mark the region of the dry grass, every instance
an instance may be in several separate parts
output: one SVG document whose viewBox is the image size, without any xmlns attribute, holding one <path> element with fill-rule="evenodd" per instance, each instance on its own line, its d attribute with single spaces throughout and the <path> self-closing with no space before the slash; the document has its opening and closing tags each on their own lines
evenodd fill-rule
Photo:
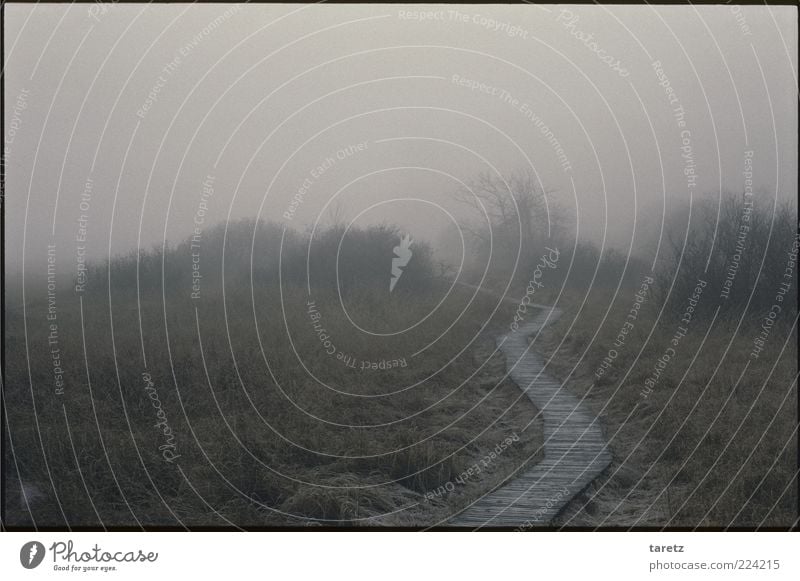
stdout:
<svg viewBox="0 0 800 581">
<path fill-rule="evenodd" d="M 556 524 L 561 526 L 790 527 L 796 518 L 797 498 L 796 464 L 797 338 L 790 330 L 792 315 L 773 330 L 768 347 L 757 361 L 748 358 L 758 326 L 752 318 L 736 330 L 737 321 L 718 319 L 709 330 L 710 317 L 692 322 L 689 334 L 678 343 L 677 352 L 646 399 L 640 392 L 669 343 L 676 326 L 676 317 L 667 313 L 656 323 L 660 306 L 649 300 L 608 371 L 598 379 L 595 373 L 625 321 L 636 289 L 627 289 L 613 301 L 611 293 L 593 292 L 583 311 L 577 312 L 581 297 L 567 295 L 559 304 L 566 312 L 559 321 L 545 331 L 537 344 L 551 359 L 548 368 L 591 407 L 602 419 L 615 460 L 607 474 L 570 505 Z M 605 321 L 601 322 L 609 303 L 611 308 Z"/>
<path fill-rule="evenodd" d="M 9 526 L 209 526 L 358 525 L 431 526 L 540 457 L 541 425 L 535 420 L 523 434 L 517 431 L 536 417 L 537 410 L 505 376 L 502 356 L 491 348 L 494 331 L 477 334 L 483 321 L 495 326 L 507 324 L 508 313 L 491 314 L 495 303 L 479 298 L 458 317 L 470 294 L 457 289 L 423 326 L 387 339 L 370 338 L 348 326 L 334 295 L 314 298 L 337 349 L 370 361 L 406 356 L 408 367 L 382 370 L 351 369 L 326 354 L 307 314 L 305 289 L 283 289 L 283 308 L 277 286 L 260 289 L 254 312 L 249 290 L 228 290 L 225 313 L 221 296 L 206 295 L 194 304 L 179 296 L 168 296 L 166 307 L 154 293 L 142 299 L 142 338 L 135 296 L 122 292 L 114 295 L 112 308 L 101 294 L 86 299 L 83 325 L 76 300 L 59 301 L 58 322 L 66 389 L 63 397 L 54 394 L 44 306 L 29 306 L 27 349 L 20 313 L 11 313 L 7 321 L 6 387 L 9 464 L 12 448 L 23 482 L 34 484 L 46 494 L 34 504 L 33 521 L 17 502 L 8 502 L 6 517 Z M 387 329 L 403 328 L 431 311 L 440 296 L 397 295 L 390 302 L 374 300 L 365 292 L 345 297 L 352 312 Z M 167 463 L 157 447 L 165 442 L 143 382 L 142 342 L 149 372 L 173 432 L 180 459 Z M 502 440 L 517 434 L 520 440 L 477 475 L 458 483 L 459 476 Z M 453 329 L 416 359 L 409 358 L 418 347 L 429 343 L 454 320 Z M 424 496 L 453 482 L 452 490 L 440 496 Z"/>
</svg>

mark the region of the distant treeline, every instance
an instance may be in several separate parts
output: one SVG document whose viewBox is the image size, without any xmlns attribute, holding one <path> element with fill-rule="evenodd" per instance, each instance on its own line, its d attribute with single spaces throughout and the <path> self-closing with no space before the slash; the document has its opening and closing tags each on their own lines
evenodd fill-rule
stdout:
<svg viewBox="0 0 800 581">
<path fill-rule="evenodd" d="M 139 250 L 114 258 L 108 263 L 88 264 L 88 293 L 108 292 L 109 266 L 112 292 L 149 292 L 164 289 L 166 293 L 185 292 L 188 299 L 192 292 L 209 293 L 220 289 L 224 279 L 226 288 L 254 285 L 308 285 L 313 289 L 339 289 L 344 292 L 357 288 L 376 288 L 389 290 L 394 250 L 400 243 L 403 234 L 396 226 L 378 225 L 361 228 L 336 225 L 310 232 L 298 232 L 281 224 L 249 219 L 245 219 L 226 224 L 220 224 L 175 246 Z M 428 289 L 435 275 L 432 248 L 424 241 L 413 241 L 410 247 L 412 256 L 397 283 L 396 292 Z"/>
<path fill-rule="evenodd" d="M 695 317 L 711 317 L 719 305 L 719 315 L 745 314 L 756 319 L 784 300 L 795 312 L 796 302 L 797 290 L 797 208 L 795 203 L 751 193 L 696 196 L 694 200 L 676 204 L 663 218 L 663 227 L 653 231 L 638 229 L 630 254 L 585 240 L 577 240 L 571 218 L 551 201 L 547 208 L 533 178 L 522 175 L 505 184 L 485 175 L 476 181 L 471 191 L 489 211 L 489 220 L 476 220 L 466 228 L 471 260 L 466 269 L 471 280 L 479 280 L 488 262 L 491 280 L 500 281 L 514 280 L 518 289 L 524 287 L 542 254 L 550 247 L 558 248 L 560 255 L 558 267 L 549 276 L 551 290 L 558 292 L 560 288 L 582 294 L 594 289 L 612 290 L 639 286 L 645 277 L 654 277 L 652 298 L 672 312 L 683 309 L 699 287 L 702 300 Z M 623 226 L 611 223 L 610 228 Z"/>
<path fill-rule="evenodd" d="M 699 311 L 702 316 L 711 316 L 718 305 L 720 316 L 736 314 L 758 318 L 771 309 L 776 302 L 784 302 L 787 310 L 796 312 L 797 282 L 797 207 L 788 202 L 779 203 L 766 199 L 754 204 L 752 195 L 727 194 L 719 200 L 705 199 L 691 207 L 691 222 L 687 218 L 688 208 L 671 219 L 666 231 L 666 267 L 657 272 L 657 288 L 662 300 L 669 296 L 669 303 L 679 310 L 702 282 L 707 283 L 703 290 L 705 307 Z"/>
<path fill-rule="evenodd" d="M 464 271 L 445 267 L 427 241 L 414 240 L 410 247 L 412 253 L 394 292 L 426 291 L 439 275 L 458 276 L 475 283 L 486 271 L 485 284 L 500 283 L 512 278 L 523 286 L 546 247 L 557 247 L 560 254 L 559 266 L 548 276 L 551 290 L 587 291 L 590 287 L 609 289 L 639 284 L 644 276 L 654 276 L 653 298 L 677 312 L 703 282 L 704 297 L 713 294 L 713 301 L 706 299 L 696 316 L 709 316 L 719 305 L 721 314 L 746 310 L 755 317 L 771 308 L 782 289 L 796 297 L 797 210 L 791 203 L 753 202 L 751 196 L 727 194 L 718 199 L 704 198 L 666 215 L 660 239 L 649 248 L 659 248 L 656 261 L 638 248 L 631 255 L 586 241 L 575 242 L 566 226 L 551 229 L 549 237 L 544 234 L 535 203 L 527 204 L 529 233 L 522 237 L 507 225 L 518 220 L 507 215 L 493 227 L 498 233 L 491 243 L 477 231 L 469 237 Z M 347 228 L 341 224 L 304 232 L 261 220 L 246 219 L 216 226 L 175 246 L 135 251 L 112 259 L 110 263 L 88 264 L 88 292 L 107 292 L 109 273 L 113 292 L 150 292 L 164 288 L 165 292 L 212 293 L 222 288 L 223 279 L 227 288 L 271 285 L 298 286 L 346 292 L 356 289 L 378 289 L 388 293 L 395 251 L 404 234 L 397 226 L 385 225 Z"/>
</svg>

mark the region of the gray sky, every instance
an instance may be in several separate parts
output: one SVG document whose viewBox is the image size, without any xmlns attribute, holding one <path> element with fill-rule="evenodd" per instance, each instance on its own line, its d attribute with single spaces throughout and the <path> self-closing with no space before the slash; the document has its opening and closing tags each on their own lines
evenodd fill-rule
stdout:
<svg viewBox="0 0 800 581">
<path fill-rule="evenodd" d="M 57 242 L 60 267 L 72 266 L 83 226 L 88 256 L 96 258 L 189 236 L 204 199 L 207 204 L 203 227 L 226 219 L 257 216 L 280 222 L 305 179 L 308 186 L 289 223 L 301 228 L 315 221 L 335 195 L 345 217 L 363 223 L 391 220 L 419 236 L 434 239 L 441 228 L 464 215 L 450 194 L 481 171 L 533 169 L 558 202 L 577 218 L 581 236 L 628 249 L 633 231 L 653 233 L 665 199 L 668 208 L 690 197 L 682 139 L 687 137 L 697 178 L 693 193 L 743 190 L 745 151 L 753 150 L 753 180 L 761 197 L 797 197 L 797 32 L 795 7 L 669 7 L 397 6 L 203 5 L 116 5 L 103 13 L 94 5 L 6 5 L 6 249 L 8 266 L 19 266 L 24 247 L 26 259 L 41 260 L 48 243 Z M 685 112 L 683 128 L 672 112 L 679 103 Z M 203 194 L 203 182 L 213 177 L 213 195 Z M 429 11 L 425 20 L 415 19 L 410 11 Z M 80 203 L 90 177 L 92 193 Z M 675 93 L 671 105 L 664 76 Z"/>
</svg>

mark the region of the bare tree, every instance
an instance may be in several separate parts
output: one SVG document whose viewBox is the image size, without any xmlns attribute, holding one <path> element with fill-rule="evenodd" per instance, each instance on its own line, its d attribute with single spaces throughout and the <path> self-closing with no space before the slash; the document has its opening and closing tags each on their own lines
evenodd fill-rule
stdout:
<svg viewBox="0 0 800 581">
<path fill-rule="evenodd" d="M 764 195 L 750 203 L 744 195 L 726 192 L 717 197 L 709 196 L 679 209 L 667 220 L 664 268 L 658 275 L 657 296 L 663 301 L 672 296 L 677 309 L 681 309 L 700 279 L 706 282 L 723 315 L 728 312 L 739 313 L 747 306 L 751 315 L 757 318 L 763 309 L 769 309 L 774 301 L 776 291 L 785 280 L 787 256 L 797 235 L 796 208 L 789 202 L 777 203 Z"/>
<path fill-rule="evenodd" d="M 457 200 L 470 208 L 473 217 L 466 219 L 461 227 L 472 239 L 473 245 L 478 247 L 483 253 L 488 253 L 490 243 L 506 258 L 515 261 L 518 253 L 520 265 L 529 265 L 533 258 L 533 254 L 561 231 L 565 222 L 563 214 L 553 203 L 548 201 L 546 192 L 535 175 L 530 171 L 514 173 L 507 178 L 487 172 L 480 175 L 465 188 L 458 190 L 455 195 Z"/>
<path fill-rule="evenodd" d="M 344 205 L 341 200 L 338 200 L 332 204 L 329 209 L 326 216 L 326 222 L 329 227 L 338 227 L 344 225 L 346 222 L 347 213 Z"/>
</svg>

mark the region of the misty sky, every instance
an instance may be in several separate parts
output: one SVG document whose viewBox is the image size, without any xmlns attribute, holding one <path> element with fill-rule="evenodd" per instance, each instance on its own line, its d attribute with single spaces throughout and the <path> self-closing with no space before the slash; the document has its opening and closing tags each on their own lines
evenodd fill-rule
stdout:
<svg viewBox="0 0 800 581">
<path fill-rule="evenodd" d="M 753 179 L 760 198 L 797 197 L 797 32 L 795 7 L 661 7 L 297 5 L 114 5 L 104 13 L 93 4 L 10 4 L 5 7 L 6 255 L 10 269 L 25 260 L 40 261 L 49 242 L 58 244 L 59 268 L 74 266 L 78 232 L 85 236 L 88 256 L 96 258 L 188 237 L 199 217 L 203 228 L 228 219 L 256 216 L 301 227 L 330 219 L 331 208 L 359 224 L 392 221 L 416 236 L 434 240 L 441 229 L 466 217 L 451 193 L 481 172 L 530 170 L 577 222 L 581 236 L 628 249 L 633 234 L 650 236 L 660 223 L 663 204 L 672 207 L 693 195 L 743 189 L 745 152 L 753 150 Z M 685 174 L 687 137 L 697 182 L 692 189 Z M 304 181 L 307 186 L 289 221 L 285 216 Z M 685 112 L 681 127 L 673 111 L 680 105 Z M 410 12 L 429 11 L 423 21 Z"/>
</svg>

